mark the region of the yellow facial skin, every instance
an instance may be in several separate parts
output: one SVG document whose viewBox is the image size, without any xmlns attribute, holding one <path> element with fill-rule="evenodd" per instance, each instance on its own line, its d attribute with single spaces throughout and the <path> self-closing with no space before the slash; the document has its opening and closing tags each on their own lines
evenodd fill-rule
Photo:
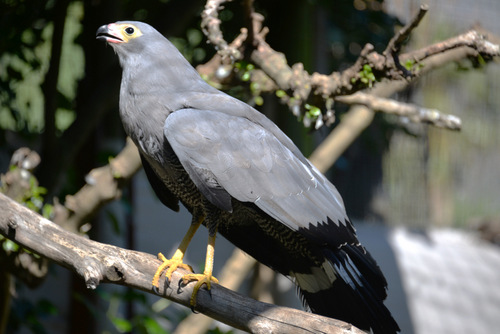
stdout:
<svg viewBox="0 0 500 334">
<path fill-rule="evenodd" d="M 132 24 L 122 24 L 112 23 L 107 26 L 108 30 L 108 34 L 116 38 L 108 37 L 106 40 L 107 42 L 112 43 L 126 43 L 135 38 L 143 35 L 139 28 Z"/>
</svg>

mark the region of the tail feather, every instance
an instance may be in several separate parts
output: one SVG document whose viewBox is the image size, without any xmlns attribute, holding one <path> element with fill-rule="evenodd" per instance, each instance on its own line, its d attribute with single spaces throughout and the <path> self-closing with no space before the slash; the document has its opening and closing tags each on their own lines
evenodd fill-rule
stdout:
<svg viewBox="0 0 500 334">
<path fill-rule="evenodd" d="M 371 256 L 359 245 L 345 245 L 336 250 L 328 249 L 323 250 L 326 261 L 333 269 L 335 276 L 330 275 L 329 286 L 324 285 L 326 272 L 325 270 L 322 275 L 318 275 L 316 270 L 316 275 L 303 275 L 296 280 L 304 302 L 312 312 L 348 322 L 363 330 L 372 330 L 374 334 L 385 333 L 397 333 L 400 329 L 383 302 L 386 296 L 386 281 L 382 273 Z M 312 286 L 323 288 L 321 289 L 311 289 Z M 316 280 L 322 284 L 310 282 Z"/>
</svg>

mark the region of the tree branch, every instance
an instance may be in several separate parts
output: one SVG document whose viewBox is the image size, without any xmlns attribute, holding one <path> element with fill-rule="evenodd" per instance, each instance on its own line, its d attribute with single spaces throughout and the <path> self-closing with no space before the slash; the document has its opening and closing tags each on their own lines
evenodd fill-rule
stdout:
<svg viewBox="0 0 500 334">
<path fill-rule="evenodd" d="M 398 31 L 395 35 L 389 42 L 386 48 L 383 53 L 386 56 L 392 53 L 398 53 L 400 50 L 402 45 L 409 37 L 412 31 L 418 26 L 428 10 L 428 5 L 425 4 L 420 6 L 418 13 L 411 19 L 409 23 L 405 25 L 402 29 Z"/>
<path fill-rule="evenodd" d="M 127 139 L 127 143 L 123 150 L 105 166 L 91 170 L 86 179 L 87 183 L 76 194 L 67 196 L 64 205 L 55 200 L 54 209 L 54 222 L 65 229 L 72 232 L 79 232 L 81 227 L 87 223 L 106 204 L 120 197 L 122 189 L 141 167 L 141 163 L 137 149 L 130 139 Z M 32 188 L 39 186 L 32 173 L 40 162 L 40 158 L 37 153 L 26 148 L 21 148 L 15 152 L 10 165 L 18 168 L 11 169 L 4 175 L 0 175 L 0 191 L 4 192 L 7 196 L 19 202 L 23 202 L 30 199 Z M 25 252 L 21 249 L 17 251 L 0 249 L 0 264 L 30 287 L 34 288 L 42 282 L 48 272 L 47 259 L 37 257 Z"/>
<path fill-rule="evenodd" d="M 96 242 L 65 230 L 48 220 L 31 211 L 4 195 L 0 193 L 0 233 L 26 248 L 43 256 L 81 276 L 89 289 L 94 289 L 102 282 L 122 285 L 152 293 L 151 279 L 161 262 L 152 255 L 125 249 Z M 359 334 L 364 333 L 350 325 L 340 321 L 293 309 L 259 302 L 240 295 L 219 285 L 213 285 L 210 292 L 203 289 L 198 292 L 196 310 L 236 328 L 254 333 L 352 333 Z M 159 284 L 161 296 L 188 307 L 193 284 L 181 285 L 183 271 L 177 270 L 173 275 L 169 285 Z"/>
<path fill-rule="evenodd" d="M 201 25 L 202 30 L 207 37 L 209 41 L 213 44 L 215 48 L 223 57 L 228 56 L 234 59 L 240 59 L 242 55 L 238 48 L 230 47 L 223 37 L 223 35 L 220 29 L 220 25 L 221 21 L 218 17 L 218 11 L 223 8 L 222 4 L 229 1 L 227 0 L 208 0 L 203 11 L 201 15 L 202 18 Z"/>
<path fill-rule="evenodd" d="M 482 34 L 475 30 L 471 30 L 465 33 L 420 49 L 401 55 L 402 60 L 412 60 L 416 63 L 422 62 L 422 61 L 437 55 L 445 53 L 452 50 L 464 47 L 470 49 L 471 54 L 469 55 L 476 57 L 480 56 L 487 61 L 491 60 L 500 56 L 500 45 L 492 43 L 488 40 L 488 36 Z"/>
<path fill-rule="evenodd" d="M 405 117 L 410 121 L 416 123 L 426 123 L 431 124 L 437 127 L 441 127 L 453 130 L 461 130 L 461 120 L 457 117 L 453 115 L 446 115 L 440 114 L 436 109 L 429 109 L 401 102 L 391 99 L 383 98 L 359 92 L 354 94 L 346 96 L 337 96 L 334 100 L 351 105 L 363 105 L 374 111 L 378 111 Z"/>
<path fill-rule="evenodd" d="M 9 166 L 9 170 L 4 174 L 0 175 L 0 192 L 13 199 L 19 202 L 30 201 L 33 206 L 38 199 L 33 199 L 33 189 L 38 187 L 38 183 L 36 179 L 33 175 L 33 171 L 39 164 L 41 159 L 38 153 L 27 148 L 20 148 L 13 153 Z M 27 253 L 21 249 L 16 249 L 13 247 L 5 247 L 5 240 L 0 239 L 0 263 L 1 267 L 6 269 L 3 279 L 3 283 L 7 284 L 11 279 L 6 276 L 10 273 L 16 276 L 25 284 L 31 288 L 35 288 L 42 283 L 48 271 L 48 260 Z M 11 286 L 7 286 L 7 294 Z M 42 203 L 37 203 L 39 207 Z"/>
<path fill-rule="evenodd" d="M 288 93 L 281 98 L 297 116 L 303 116 L 305 111 L 302 105 L 309 100 L 313 100 L 313 96 L 318 96 L 324 101 L 327 111 L 315 121 L 328 124 L 332 117 L 328 102 L 340 96 L 351 95 L 370 86 L 384 84 L 381 79 L 386 79 L 394 81 L 410 81 L 423 72 L 424 61 L 437 55 L 442 54 L 453 53 L 458 49 L 466 48 L 467 57 L 481 57 L 485 62 L 500 56 L 499 45 L 490 42 L 487 37 L 473 30 L 463 34 L 418 50 L 399 55 L 402 44 L 417 26 L 428 10 L 427 6 L 421 6 L 419 12 L 391 40 L 382 54 L 375 52 L 371 43 L 365 46 L 356 62 L 349 68 L 342 72 L 334 72 L 329 75 L 314 73 L 310 74 L 305 71 L 301 62 L 290 66 L 283 54 L 273 50 L 264 40 L 269 29 L 262 27 L 263 17 L 246 8 L 252 5 L 251 1 L 245 1 L 246 11 L 253 21 L 253 41 L 245 43 L 236 43 L 230 47 L 224 39 L 220 28 L 220 20 L 215 20 L 221 4 L 227 1 L 222 0 L 214 1 L 209 0 L 203 15 L 206 22 L 204 26 L 211 27 L 203 30 L 210 42 L 214 44 L 216 48 L 222 56 L 221 61 L 226 55 L 230 54 L 233 60 L 240 60 L 244 53 L 236 50 L 242 51 L 245 46 L 253 45 L 254 49 L 250 53 L 250 58 L 267 77 L 274 81 L 275 85 L 262 85 L 271 91 L 282 90 Z M 362 76 L 365 66 L 369 67 L 374 75 L 375 81 L 367 83 Z M 247 29 L 243 28 L 237 40 L 245 40 L 248 36 Z M 431 124 L 443 124 L 440 122 L 431 122 Z M 400 59 L 406 65 L 401 65 Z M 419 121 L 423 118 L 413 118 Z M 438 114 L 437 119 L 443 118 Z M 211 62 L 212 67 L 217 65 Z M 315 122 L 311 123 L 316 127 Z M 401 80 L 403 76 L 406 80 Z"/>
<path fill-rule="evenodd" d="M 361 105 L 355 105 L 345 114 L 341 122 L 332 131 L 328 136 L 317 148 L 313 153 L 310 158 L 316 161 L 315 166 L 325 168 L 331 166 L 359 135 L 362 131 L 370 125 L 374 115 L 373 110 Z M 434 53 L 432 56 L 422 60 L 419 75 L 422 75 L 447 64 L 459 61 L 469 57 L 477 57 L 477 51 L 471 47 L 462 46 L 440 53 Z M 401 80 L 397 81 L 385 81 L 378 84 L 370 91 L 371 95 L 382 97 L 388 97 L 405 89 L 411 82 L 407 80 Z M 499 45 L 490 43 L 486 38 L 487 33 L 477 35 L 484 36 L 476 40 L 474 30 L 463 35 L 468 35 L 478 42 L 478 48 L 488 48 L 488 53 L 500 55 Z M 424 48 L 415 52 L 425 54 L 424 50 L 429 48 Z M 460 36 L 450 40 L 462 39 Z M 406 57 L 410 58 L 412 53 L 408 53 Z M 448 40 L 445 44 L 455 43 Z M 435 49 L 431 45 L 429 49 Z"/>
<path fill-rule="evenodd" d="M 421 5 L 417 14 L 411 19 L 409 23 L 405 25 L 402 29 L 398 31 L 395 35 L 389 42 L 386 48 L 382 54 L 386 57 L 386 62 L 393 62 L 392 65 L 399 70 L 403 74 L 405 78 L 411 77 L 412 73 L 407 69 L 401 65 L 399 58 L 399 53 L 402 45 L 404 41 L 408 39 L 412 31 L 418 26 L 420 22 L 428 11 L 428 5 Z"/>
</svg>

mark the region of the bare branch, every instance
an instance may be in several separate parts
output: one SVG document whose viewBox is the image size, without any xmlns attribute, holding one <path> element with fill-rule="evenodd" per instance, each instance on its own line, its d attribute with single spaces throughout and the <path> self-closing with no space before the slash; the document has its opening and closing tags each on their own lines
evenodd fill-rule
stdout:
<svg viewBox="0 0 500 334">
<path fill-rule="evenodd" d="M 417 63 L 434 56 L 445 52 L 463 47 L 469 48 L 473 52 L 471 55 L 483 57 L 486 60 L 490 60 L 497 57 L 500 57 L 500 45 L 490 42 L 487 38 L 487 36 L 481 34 L 475 30 L 470 30 L 468 32 L 441 42 L 436 43 L 418 50 L 401 55 L 402 59 L 412 60 Z"/>
<path fill-rule="evenodd" d="M 319 145 L 310 158 L 316 160 L 315 165 L 319 168 L 329 168 L 359 135 L 362 131 L 370 125 L 375 113 L 365 106 L 359 105 L 354 105 L 344 116 L 340 124 L 336 126 L 325 140 Z M 419 74 L 424 74 L 441 67 L 447 64 L 462 60 L 468 57 L 477 56 L 477 51 L 470 47 L 462 46 L 442 53 L 436 53 L 431 57 L 422 60 Z M 407 80 L 401 80 L 397 81 L 385 81 L 378 84 L 370 91 L 370 94 L 381 97 L 388 97 L 405 89 L 411 82 Z M 499 50 L 499 46 L 491 43 L 484 36 L 479 44 L 484 44 L 487 53 L 495 57 L 500 56 Z M 404 57 L 409 60 L 412 53 L 408 53 Z M 427 52 L 422 49 L 416 52 L 424 54 Z"/>
<path fill-rule="evenodd" d="M 390 63 L 392 59 L 393 64 L 392 65 L 399 70 L 403 74 L 405 78 L 411 77 L 413 74 L 407 69 L 401 65 L 399 58 L 399 52 L 404 41 L 409 38 L 411 33 L 419 24 L 422 19 L 428 11 L 428 5 L 421 5 L 418 12 L 409 23 L 396 33 L 393 37 L 389 42 L 386 48 L 382 54 L 386 57 L 386 62 Z"/>
<path fill-rule="evenodd" d="M 457 49 L 462 49 L 463 57 L 479 57 L 487 61 L 500 56 L 499 45 L 492 43 L 484 36 L 473 30 L 469 32 L 451 39 L 431 45 L 425 48 L 399 55 L 401 45 L 418 25 L 428 10 L 427 6 L 423 5 L 411 21 L 393 37 L 382 54 L 373 51 L 373 46 L 369 44 L 365 46 L 356 62 L 349 68 L 341 72 L 334 72 L 329 75 L 316 73 L 308 74 L 300 63 L 290 66 L 283 54 L 272 49 L 265 41 L 266 28 L 262 28 L 262 17 L 247 8 L 252 5 L 252 1 L 245 1 L 246 12 L 250 12 L 253 20 L 253 43 L 241 43 L 247 38 L 248 32 L 246 28 L 242 28 L 242 33 L 237 39 L 241 41 L 234 45 L 242 51 L 245 46 L 250 44 L 255 47 L 250 54 L 250 58 L 266 76 L 274 81 L 276 85 L 265 85 L 271 91 L 282 90 L 289 93 L 281 98 L 288 105 L 295 115 L 300 116 L 305 112 L 300 107 L 315 95 L 321 97 L 325 103 L 327 111 L 319 121 L 327 123 L 331 115 L 326 115 L 329 111 L 328 101 L 340 96 L 353 94 L 372 85 L 376 86 L 381 84 L 382 79 L 387 79 L 395 81 L 403 81 L 402 76 L 410 80 L 424 72 L 422 68 L 433 63 L 425 61 L 439 54 L 455 53 Z M 217 21 L 215 39 L 208 30 L 204 30 L 210 40 L 220 48 L 224 48 L 223 37 Z M 223 1 L 208 1 L 204 16 L 209 17 L 216 17 L 218 8 Z M 362 78 L 364 66 L 369 66 L 375 75 L 376 81 L 367 84 Z M 442 124 L 442 122 L 431 122 L 431 124 Z M 254 78 L 263 78 L 262 74 Z M 401 65 L 400 58 L 405 65 Z"/>
<path fill-rule="evenodd" d="M 88 288 L 94 289 L 102 282 L 122 285 L 152 293 L 151 279 L 160 263 L 153 255 L 124 249 L 96 242 L 65 230 L 0 193 L 0 233 L 8 238 L 29 249 L 76 273 L 83 278 Z M 199 290 L 196 310 L 236 328 L 255 333 L 354 333 L 359 334 L 363 332 L 348 324 L 337 320 L 289 308 L 259 302 L 240 295 L 221 286 L 215 284 L 210 291 Z M 174 273 L 168 287 L 162 281 L 159 289 L 162 296 L 182 305 L 188 306 L 193 284 L 181 285 L 183 271 L 178 270 Z"/>
<path fill-rule="evenodd" d="M 374 111 L 378 111 L 405 117 L 410 121 L 416 123 L 428 123 L 438 127 L 442 127 L 451 130 L 461 130 L 461 120 L 457 117 L 453 115 L 442 115 L 439 111 L 401 102 L 391 99 L 377 97 L 375 96 L 359 92 L 354 94 L 346 96 L 337 96 L 334 100 L 351 105 L 363 105 Z"/>
<path fill-rule="evenodd" d="M 400 50 L 403 43 L 407 40 L 414 29 L 418 26 L 420 22 L 428 11 L 428 5 L 425 4 L 420 6 L 418 13 L 412 18 L 408 24 L 407 24 L 393 36 L 389 42 L 386 48 L 382 53 L 387 57 L 392 54 L 397 54 Z"/>
<path fill-rule="evenodd" d="M 202 19 L 201 26 L 202 30 L 207 37 L 209 41 L 213 44 L 215 48 L 221 55 L 230 57 L 233 59 L 240 59 L 242 55 L 240 51 L 236 48 L 230 47 L 223 37 L 222 33 L 220 29 L 220 25 L 221 21 L 218 17 L 218 11 L 222 8 L 222 4 L 231 0 L 208 0 L 205 6 L 205 8 L 201 15 Z"/>
</svg>

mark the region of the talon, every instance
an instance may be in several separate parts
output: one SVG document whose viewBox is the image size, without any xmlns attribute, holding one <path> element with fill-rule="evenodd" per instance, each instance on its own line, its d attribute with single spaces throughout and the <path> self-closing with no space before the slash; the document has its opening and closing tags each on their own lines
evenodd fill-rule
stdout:
<svg viewBox="0 0 500 334">
<path fill-rule="evenodd" d="M 190 299 L 190 305 L 193 312 L 196 305 L 196 297 L 199 290 L 203 285 L 207 285 L 207 290 L 210 291 L 212 282 L 214 283 L 218 283 L 218 279 L 210 275 L 206 274 L 187 274 L 182 277 L 183 284 L 187 284 L 192 281 L 197 281 L 197 282 L 193 289 L 193 292 Z"/>
<path fill-rule="evenodd" d="M 165 275 L 166 284 L 168 284 L 174 271 L 178 269 L 178 268 L 182 268 L 187 270 L 193 272 L 192 267 L 182 262 L 182 257 L 176 253 L 170 260 L 165 257 L 162 253 L 158 253 L 158 258 L 163 262 L 158 268 L 154 276 L 152 281 L 153 289 L 155 293 L 159 294 L 159 281 L 161 276 L 164 271 Z"/>
<path fill-rule="evenodd" d="M 172 273 L 178 268 L 182 268 L 187 270 L 193 272 L 192 267 L 188 265 L 183 263 L 184 255 L 190 242 L 196 231 L 203 221 L 203 217 L 197 217 L 197 219 L 193 219 L 193 221 L 181 242 L 178 248 L 170 260 L 169 260 L 161 253 L 158 254 L 158 258 L 163 262 L 158 268 L 153 278 L 152 283 L 153 287 L 159 290 L 159 279 L 165 270 L 166 284 L 168 284 L 171 278 Z"/>
</svg>

